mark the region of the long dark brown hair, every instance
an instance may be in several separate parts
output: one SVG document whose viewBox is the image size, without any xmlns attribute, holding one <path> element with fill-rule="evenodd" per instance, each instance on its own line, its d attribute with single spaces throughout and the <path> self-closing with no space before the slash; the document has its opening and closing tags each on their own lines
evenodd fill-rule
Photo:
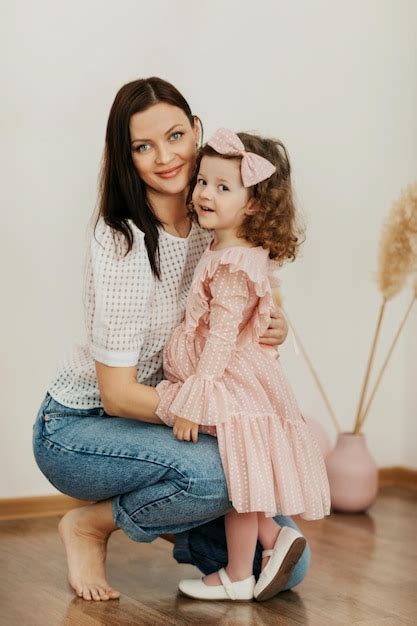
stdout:
<svg viewBox="0 0 417 626">
<path fill-rule="evenodd" d="M 163 225 L 153 211 L 146 197 L 146 188 L 135 168 L 132 160 L 129 124 L 132 114 L 144 111 L 159 102 L 168 103 L 183 110 L 192 125 L 194 118 L 187 102 L 180 92 L 170 83 L 157 77 L 152 77 L 133 81 L 123 86 L 118 92 L 112 105 L 107 125 L 104 151 L 99 188 L 99 212 L 96 223 L 102 218 L 113 230 L 115 234 L 121 233 L 126 254 L 133 248 L 133 234 L 128 222 L 130 219 L 145 235 L 145 243 L 150 264 L 154 275 L 160 279 L 158 244 L 159 235 L 157 227 Z"/>
</svg>

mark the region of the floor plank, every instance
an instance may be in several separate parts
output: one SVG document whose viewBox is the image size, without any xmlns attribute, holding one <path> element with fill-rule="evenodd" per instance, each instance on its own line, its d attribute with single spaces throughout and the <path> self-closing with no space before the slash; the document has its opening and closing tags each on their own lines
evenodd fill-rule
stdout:
<svg viewBox="0 0 417 626">
<path fill-rule="evenodd" d="M 265 603 L 200 602 L 191 600 L 177 593 L 178 579 L 199 574 L 192 566 L 177 564 L 171 557 L 171 546 L 161 539 L 151 544 L 134 544 L 120 532 L 114 534 L 109 545 L 108 571 L 110 582 L 124 593 L 119 601 L 103 603 L 86 602 L 75 597 L 67 584 L 64 553 L 56 529 L 58 518 L 39 518 L 0 522 L 0 625 L 45 626 L 65 625 L 96 626 L 152 625 L 157 626 L 200 625 L 204 626 L 289 625 L 336 626 L 341 625 L 370 626 L 397 626 L 417 623 L 417 542 L 416 533 L 417 493 L 387 486 L 367 515 L 332 514 L 329 518 L 316 522 L 299 522 L 310 543 L 313 554 L 312 567 L 306 579 L 295 591 L 285 593 Z"/>
</svg>

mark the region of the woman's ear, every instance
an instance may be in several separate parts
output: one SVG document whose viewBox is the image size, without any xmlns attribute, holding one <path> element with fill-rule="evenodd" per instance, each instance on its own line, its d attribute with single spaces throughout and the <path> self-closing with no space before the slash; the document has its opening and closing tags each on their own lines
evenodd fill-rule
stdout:
<svg viewBox="0 0 417 626">
<path fill-rule="evenodd" d="M 203 138 L 203 129 L 201 121 L 199 117 L 195 115 L 193 117 L 193 129 L 196 141 L 196 146 L 197 148 L 201 147 Z"/>
</svg>

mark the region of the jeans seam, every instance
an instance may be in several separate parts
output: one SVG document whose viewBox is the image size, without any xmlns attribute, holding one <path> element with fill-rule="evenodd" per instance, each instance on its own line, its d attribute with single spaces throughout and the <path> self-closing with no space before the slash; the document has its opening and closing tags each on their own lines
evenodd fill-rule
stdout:
<svg viewBox="0 0 417 626">
<path fill-rule="evenodd" d="M 125 459 L 133 461 L 140 461 L 145 462 L 168 469 L 171 469 L 177 472 L 183 479 L 187 481 L 187 487 L 185 491 L 189 492 L 192 483 L 192 479 L 188 477 L 175 466 L 136 456 L 132 456 L 120 454 L 115 454 L 100 452 L 94 452 L 78 449 L 69 448 L 60 444 L 59 445 L 49 439 L 42 433 L 41 435 L 42 443 L 47 447 L 54 448 L 77 454 L 98 456 Z"/>
<path fill-rule="evenodd" d="M 105 414 L 99 412 L 93 413 L 86 415 L 82 415 L 74 413 L 68 414 L 61 411 L 48 411 L 47 406 L 45 410 L 44 416 L 50 419 L 46 421 L 58 419 L 74 419 L 104 418 Z"/>
<path fill-rule="evenodd" d="M 47 393 L 44 399 L 40 408 L 40 416 L 42 420 L 45 414 L 46 414 L 47 410 L 51 404 L 53 400 L 52 396 L 51 396 Z M 47 398 L 48 394 L 50 396 Z"/>
<path fill-rule="evenodd" d="M 137 509 L 136 509 L 130 513 L 126 512 L 128 511 L 124 508 L 119 499 L 119 506 L 132 521 L 133 523 L 138 524 L 133 518 L 138 515 L 143 511 L 149 510 L 151 508 L 155 505 L 159 506 L 159 503 L 166 501 L 166 503 L 170 503 L 173 498 L 180 494 L 187 494 L 189 490 L 179 489 L 173 493 L 143 505 Z"/>
<path fill-rule="evenodd" d="M 117 526 L 125 532 L 129 536 L 133 539 L 137 541 L 136 537 L 133 537 L 128 533 L 124 523 L 124 522 L 127 517 L 137 533 L 138 528 L 142 534 L 151 537 L 152 541 L 154 537 L 135 522 L 134 522 L 132 518 L 123 507 L 120 503 L 120 501 L 118 502 L 116 512 L 113 506 L 114 502 L 113 498 L 112 507 L 113 519 Z"/>
</svg>

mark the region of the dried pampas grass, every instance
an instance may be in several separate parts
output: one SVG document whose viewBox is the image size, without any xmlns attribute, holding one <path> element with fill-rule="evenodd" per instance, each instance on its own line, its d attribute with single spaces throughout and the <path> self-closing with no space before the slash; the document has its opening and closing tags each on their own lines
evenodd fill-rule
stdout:
<svg viewBox="0 0 417 626">
<path fill-rule="evenodd" d="M 287 321 L 289 328 L 293 334 L 295 340 L 302 353 L 308 367 L 316 383 L 325 405 L 329 412 L 331 418 L 338 434 L 341 432 L 341 428 L 336 416 L 335 412 L 325 391 L 324 387 L 312 362 L 300 337 L 283 306 L 283 297 L 279 288 L 272 288 L 272 292 L 275 304 L 281 308 Z"/>
<path fill-rule="evenodd" d="M 289 326 L 294 336 L 296 342 L 301 351 L 309 369 L 316 383 L 321 396 L 327 409 L 328 410 L 334 426 L 338 434 L 341 432 L 341 427 L 339 423 L 334 410 L 327 394 L 316 370 L 298 333 L 290 319 L 287 312 L 283 309 Z"/>
<path fill-rule="evenodd" d="M 378 261 L 377 284 L 382 296 L 382 302 L 380 308 L 376 327 L 371 347 L 355 420 L 354 433 L 358 433 L 369 410 L 374 394 L 372 395 L 364 413 L 362 412 L 371 370 L 385 310 L 387 302 L 400 292 L 404 286 L 408 277 L 417 267 L 417 182 L 408 186 L 394 203 L 383 225 L 379 248 Z M 379 380 L 375 386 L 379 386 Z"/>
<path fill-rule="evenodd" d="M 388 301 L 402 289 L 417 260 L 417 182 L 406 188 L 392 207 L 383 226 L 380 242 L 378 260 L 377 284 L 384 300 Z"/>
<path fill-rule="evenodd" d="M 383 225 L 379 244 L 377 276 L 377 283 L 382 299 L 363 382 L 353 432 L 355 434 L 359 433 L 368 414 L 384 373 L 407 320 L 417 299 L 417 181 L 407 187 L 393 204 L 389 213 Z M 384 361 L 380 369 L 368 401 L 364 409 L 365 399 L 377 344 L 387 303 L 402 290 L 411 274 L 414 274 L 413 294 L 410 302 L 392 341 Z M 297 331 L 286 313 L 287 320 L 316 383 L 338 433 L 341 429 L 335 413 L 318 375 Z M 274 297 L 277 304 L 282 307 L 282 297 L 278 289 L 273 289 Z"/>
<path fill-rule="evenodd" d="M 377 390 L 379 386 L 384 373 L 401 334 L 417 298 L 417 275 L 416 275 L 413 288 L 413 295 L 404 315 L 396 332 L 393 339 L 382 366 L 381 367 L 373 388 L 368 401 L 361 417 L 359 425 L 359 430 L 361 429 L 368 414 Z"/>
</svg>

